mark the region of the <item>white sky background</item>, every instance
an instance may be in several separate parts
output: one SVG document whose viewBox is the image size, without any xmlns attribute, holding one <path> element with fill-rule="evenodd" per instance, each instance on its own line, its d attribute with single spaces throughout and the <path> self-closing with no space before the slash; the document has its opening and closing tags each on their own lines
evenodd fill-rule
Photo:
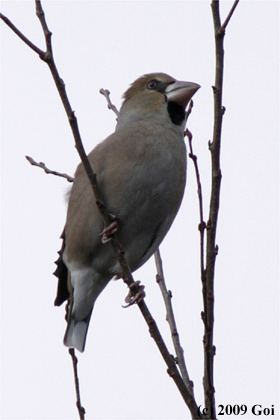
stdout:
<svg viewBox="0 0 280 420">
<path fill-rule="evenodd" d="M 241 1 L 228 27 L 225 41 L 224 118 L 221 163 L 223 173 L 218 234 L 219 253 L 216 264 L 215 307 L 215 383 L 217 404 L 247 404 L 248 412 L 242 419 L 255 418 L 250 411 L 255 403 L 269 408 L 274 404 L 275 416 L 259 416 L 279 420 L 278 379 L 279 330 L 278 293 L 278 223 L 279 1 Z M 73 376 L 70 357 L 62 342 L 65 326 L 64 307 L 53 307 L 56 290 L 56 279 L 52 274 L 66 214 L 65 194 L 70 184 L 29 165 L 24 156 L 29 155 L 53 169 L 73 175 L 79 160 L 65 114 L 47 66 L 1 21 L 1 58 L 2 228 L 2 419 L 78 419 L 75 403 Z M 110 89 L 113 103 L 120 107 L 122 94 L 131 82 L 144 73 L 163 71 L 178 79 L 196 82 L 202 86 L 194 98 L 195 105 L 187 127 L 193 132 L 194 151 L 198 156 L 203 186 L 205 217 L 207 221 L 210 180 L 210 156 L 207 144 L 212 135 L 213 100 L 211 87 L 214 83 L 214 42 L 210 1 L 127 1 L 42 1 L 51 32 L 55 58 L 77 116 L 85 147 L 88 152 L 115 129 L 115 116 L 99 93 L 101 87 Z M 82 397 L 87 419 L 190 419 L 189 412 L 171 379 L 137 307 L 121 309 L 128 289 L 119 281 L 111 283 L 98 299 L 91 320 L 85 353 L 79 356 L 79 373 Z M 173 303 L 190 376 L 194 383 L 197 403 L 202 404 L 203 349 L 202 345 L 203 327 L 200 315 L 202 304 L 199 264 L 198 206 L 193 165 L 189 160 L 187 189 L 180 212 L 161 248 L 167 282 L 173 293 Z M 2 1 L 1 10 L 39 47 L 44 48 L 44 40 L 33 1 Z M 147 303 L 171 349 L 171 342 L 163 304 L 155 279 L 154 263 L 152 259 L 134 275 L 146 285 Z M 221 1 L 222 21 L 226 16 L 233 1 Z"/>
</svg>

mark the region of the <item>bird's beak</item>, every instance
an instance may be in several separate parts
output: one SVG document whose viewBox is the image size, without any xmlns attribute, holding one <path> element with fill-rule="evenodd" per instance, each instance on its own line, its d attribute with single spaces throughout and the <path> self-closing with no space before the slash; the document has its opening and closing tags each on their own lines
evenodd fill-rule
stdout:
<svg viewBox="0 0 280 420">
<path fill-rule="evenodd" d="M 177 81 L 167 86 L 165 93 L 166 96 L 168 101 L 171 101 L 176 103 L 181 106 L 185 109 L 188 103 L 192 97 L 200 87 L 198 84 L 190 82 Z"/>
</svg>

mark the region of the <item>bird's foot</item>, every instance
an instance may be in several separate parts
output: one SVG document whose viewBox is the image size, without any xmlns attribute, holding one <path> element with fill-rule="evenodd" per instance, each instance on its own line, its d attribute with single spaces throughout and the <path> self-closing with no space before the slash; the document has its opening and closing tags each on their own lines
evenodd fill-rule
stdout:
<svg viewBox="0 0 280 420">
<path fill-rule="evenodd" d="M 140 285 L 140 281 L 135 281 L 137 282 L 133 282 L 129 287 L 129 292 L 126 298 L 125 299 L 125 303 L 126 301 L 127 305 L 123 305 L 123 308 L 126 308 L 134 304 L 135 303 L 139 303 L 143 300 L 145 296 L 144 285 Z"/>
<path fill-rule="evenodd" d="M 101 241 L 102 243 L 106 243 L 110 241 L 112 238 L 113 234 L 117 232 L 119 226 L 118 223 L 116 216 L 112 216 L 113 221 L 106 227 L 103 230 L 100 234 L 99 236 L 101 236 Z"/>
</svg>

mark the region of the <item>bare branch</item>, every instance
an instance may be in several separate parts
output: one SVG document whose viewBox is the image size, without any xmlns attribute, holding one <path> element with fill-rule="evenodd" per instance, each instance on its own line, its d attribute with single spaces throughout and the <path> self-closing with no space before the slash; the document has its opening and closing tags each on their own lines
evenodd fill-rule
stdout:
<svg viewBox="0 0 280 420">
<path fill-rule="evenodd" d="M 215 38 L 216 62 L 215 86 L 213 87 L 214 101 L 214 118 L 213 137 L 212 142 L 209 142 L 209 148 L 211 153 L 212 175 L 212 179 L 211 194 L 207 227 L 206 264 L 205 277 L 203 275 L 203 300 L 204 310 L 202 313 L 202 319 L 204 323 L 204 336 L 203 340 L 204 346 L 204 376 L 203 380 L 205 401 L 205 407 L 209 408 L 212 414 L 211 418 L 215 419 L 216 417 L 214 378 L 214 357 L 216 349 L 213 344 L 214 324 L 214 277 L 216 257 L 218 252 L 218 247 L 216 243 L 217 224 L 219 208 L 221 179 L 220 154 L 221 140 L 222 122 L 225 109 L 222 105 L 222 103 L 224 56 L 223 42 L 225 33 L 225 29 L 238 3 L 236 0 L 227 18 L 222 26 L 221 24 L 219 6 L 219 0 L 212 0 L 211 4 Z"/>
<path fill-rule="evenodd" d="M 99 92 L 106 98 L 108 106 L 108 109 L 111 109 L 115 113 L 117 117 L 119 116 L 119 112 L 115 105 L 112 104 L 110 97 L 110 91 L 106 89 L 101 88 Z"/>
<path fill-rule="evenodd" d="M 34 51 L 42 58 L 44 57 L 45 53 L 34 44 L 26 37 L 22 33 L 6 16 L 1 13 L 0 12 L 0 17 L 16 34 L 20 39 L 24 42 Z"/>
<path fill-rule="evenodd" d="M 199 208 L 200 222 L 198 226 L 198 229 L 200 233 L 200 262 L 201 280 L 204 288 L 205 283 L 206 279 L 206 274 L 204 262 L 204 236 L 206 225 L 203 214 L 203 201 L 202 188 L 198 164 L 198 160 L 197 156 L 193 153 L 192 138 L 192 134 L 187 128 L 184 134 L 188 137 L 189 147 L 190 151 L 189 156 L 193 161 L 194 165 L 196 178 L 197 182 L 197 192 L 198 196 Z M 187 117 L 190 114 L 193 106 L 192 103 L 187 112 Z"/>
<path fill-rule="evenodd" d="M 235 0 L 235 1 L 227 17 L 222 25 L 219 30 L 220 33 L 224 32 L 237 6 L 239 2 L 239 0 Z"/>
<path fill-rule="evenodd" d="M 202 187 L 201 183 L 199 170 L 198 166 L 197 157 L 193 152 L 192 141 L 192 133 L 187 129 L 184 134 L 188 137 L 190 151 L 189 156 L 193 161 L 194 165 L 197 183 L 198 189 L 197 188 L 199 206 L 200 222 L 198 226 L 198 229 L 200 233 L 200 262 L 201 274 L 201 278 L 203 285 L 205 282 L 205 277 L 204 252 L 204 234 L 206 226 L 206 223 L 204 222 L 203 211 L 203 204 Z"/>
<path fill-rule="evenodd" d="M 26 159 L 30 162 L 30 164 L 38 167 L 42 169 L 43 169 L 46 174 L 53 174 L 53 175 L 65 178 L 69 182 L 73 182 L 74 178 L 69 175 L 65 173 L 61 173 L 56 171 L 51 170 L 48 168 L 46 166 L 43 162 L 36 162 L 32 157 L 26 156 L 25 155 Z"/>
<path fill-rule="evenodd" d="M 163 271 L 163 266 L 159 248 L 158 248 L 154 254 L 157 271 L 156 279 L 161 291 L 164 301 L 166 309 L 166 319 L 169 324 L 172 339 L 177 358 L 177 362 L 182 375 L 184 381 L 191 395 L 193 395 L 193 383 L 190 379 L 187 370 L 184 357 L 184 351 L 180 343 L 179 334 L 177 328 L 174 314 L 171 300 L 172 298 L 172 292 L 167 290 L 165 279 Z"/>
<path fill-rule="evenodd" d="M 76 404 L 79 414 L 80 420 L 84 420 L 85 418 L 85 410 L 81 403 L 80 391 L 78 374 L 78 370 L 77 366 L 78 364 L 78 360 L 75 354 L 75 350 L 72 348 L 71 347 L 68 351 L 71 356 L 73 365 L 74 377 L 75 383 L 76 397 L 77 399 Z"/>
</svg>

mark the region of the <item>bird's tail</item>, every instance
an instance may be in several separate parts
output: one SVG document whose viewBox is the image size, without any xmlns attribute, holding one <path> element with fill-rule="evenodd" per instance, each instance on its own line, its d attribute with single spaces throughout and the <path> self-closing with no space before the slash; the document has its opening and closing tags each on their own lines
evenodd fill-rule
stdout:
<svg viewBox="0 0 280 420">
<path fill-rule="evenodd" d="M 90 320 L 92 311 L 90 313 L 84 320 L 80 321 L 76 320 L 74 316 L 72 315 L 68 322 L 68 325 L 65 333 L 64 340 L 64 345 L 70 348 L 74 348 L 82 352 L 84 351 L 87 333 Z"/>
<path fill-rule="evenodd" d="M 64 345 L 71 348 L 75 348 L 81 352 L 84 351 L 87 333 L 90 320 L 94 304 L 98 296 L 108 283 L 111 277 L 106 277 L 102 276 L 91 267 L 84 267 L 71 271 L 70 279 L 68 275 L 68 286 L 70 289 L 70 295 L 67 307 L 67 312 L 68 324 L 64 338 Z"/>
</svg>

